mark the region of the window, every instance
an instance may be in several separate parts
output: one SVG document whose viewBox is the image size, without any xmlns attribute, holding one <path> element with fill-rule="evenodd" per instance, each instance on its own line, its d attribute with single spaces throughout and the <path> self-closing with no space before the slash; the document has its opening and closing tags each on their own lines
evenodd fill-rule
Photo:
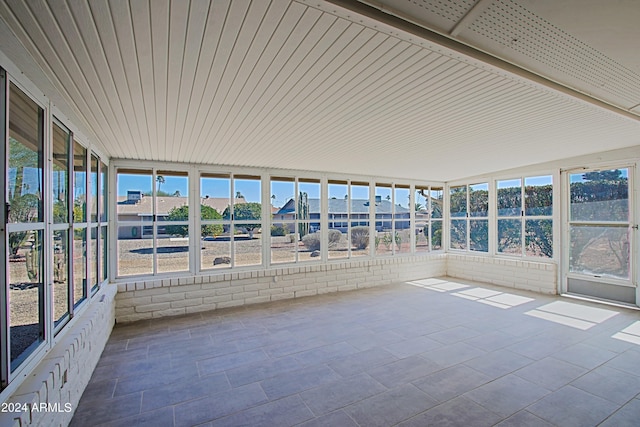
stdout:
<svg viewBox="0 0 640 427">
<path fill-rule="evenodd" d="M 428 187 L 416 186 L 415 191 L 415 200 L 414 204 L 415 210 L 415 250 L 417 253 L 441 249 L 442 242 L 443 192 L 442 187 Z"/>
<path fill-rule="evenodd" d="M 348 258 L 349 254 L 348 235 L 349 213 L 349 186 L 348 181 L 336 181 L 330 180 L 328 184 L 328 228 L 327 237 L 328 259 Z M 319 245 L 315 250 L 320 250 Z"/>
<path fill-rule="evenodd" d="M 189 204 L 188 199 L 189 185 L 188 172 L 163 170 L 158 170 L 155 174 L 155 180 L 156 186 L 154 200 L 154 214 L 155 222 L 154 226 L 155 244 L 155 272 L 159 274 L 185 271 L 189 271 Z"/>
<path fill-rule="evenodd" d="M 208 173 L 201 173 L 200 178 L 200 198 L 201 270 L 260 265 L 262 264 L 262 188 L 260 176 Z"/>
<path fill-rule="evenodd" d="M 107 269 L 98 270 L 106 265 L 106 253 L 96 255 L 101 248 L 106 251 L 107 222 L 99 223 L 101 206 L 106 206 L 106 199 L 102 205 L 98 205 L 99 188 L 105 188 L 100 194 L 106 198 L 106 186 L 102 187 L 106 167 L 97 155 L 93 155 L 76 140 L 70 128 L 53 116 L 48 120 L 42 107 L 8 78 L 5 71 L 0 68 L 0 109 L 8 121 L 0 120 L 2 132 L 6 137 L 1 146 L 6 160 L 1 168 L 4 184 L 0 190 L 6 207 L 2 212 L 4 242 L 2 252 L 5 256 L 3 274 L 6 282 L 0 294 L 0 387 L 4 389 L 15 378 L 24 378 L 26 368 L 44 354 L 45 347 L 53 342 L 51 338 L 62 330 L 87 298 L 90 282 L 97 291 L 99 283 L 107 279 Z"/>
<path fill-rule="evenodd" d="M 272 214 L 271 237 L 271 264 L 301 261 L 316 261 L 320 260 L 319 246 L 321 237 L 320 230 L 320 180 L 284 177 L 271 177 L 271 210 Z"/>
<path fill-rule="evenodd" d="M 455 186 L 450 188 L 450 214 L 451 218 L 450 235 L 450 249 L 466 250 L 480 252 L 488 252 L 488 189 L 489 187 L 487 183 L 480 183 L 471 185 Z"/>
<path fill-rule="evenodd" d="M 347 236 L 349 247 L 350 258 L 368 256 L 370 253 L 369 247 L 370 239 L 370 220 L 370 209 L 369 184 L 365 182 L 352 182 L 350 184 L 350 188 L 349 219 L 349 228 Z"/>
<path fill-rule="evenodd" d="M 223 218 L 231 219 L 233 266 L 246 266 L 262 264 L 262 215 L 261 192 L 261 180 L 260 176 L 234 175 L 232 191 L 235 196 L 232 202 L 233 210 L 228 207 L 223 214 Z"/>
<path fill-rule="evenodd" d="M 231 175 L 203 173 L 200 177 L 200 234 L 201 241 L 200 262 L 200 268 L 204 270 L 215 268 L 231 267 L 231 222 L 230 218 L 223 219 L 223 214 L 231 204 Z"/>
<path fill-rule="evenodd" d="M 73 223 L 73 245 L 72 249 L 73 287 L 73 299 L 74 307 L 78 306 L 87 296 L 88 273 L 87 266 L 87 249 L 88 245 L 87 240 L 86 206 L 87 194 L 87 171 L 88 167 L 87 150 L 78 141 L 73 140 L 73 199 L 72 203 L 73 207 L 72 215 Z"/>
<path fill-rule="evenodd" d="M 455 186 L 450 188 L 449 196 L 450 204 L 450 249 L 466 250 L 468 248 L 467 243 L 467 236 L 468 232 L 467 225 L 467 190 L 466 186 Z"/>
<path fill-rule="evenodd" d="M 130 169 L 118 169 L 117 177 L 118 269 L 118 276 L 154 274 L 189 271 L 189 217 L 188 196 L 189 182 L 187 172 L 182 171 Z"/>
<path fill-rule="evenodd" d="M 63 125 L 54 121 L 52 127 L 52 181 L 53 223 L 52 227 L 53 243 L 53 320 L 56 327 L 60 325 L 70 317 L 73 306 L 71 280 L 70 261 L 72 257 L 70 240 L 70 205 L 69 201 L 70 193 L 70 181 L 69 172 L 71 144 L 71 132 Z"/>
<path fill-rule="evenodd" d="M 330 180 L 328 184 L 328 224 L 327 243 L 329 259 L 351 258 L 369 256 L 370 214 L 369 184 L 365 182 Z"/>
<path fill-rule="evenodd" d="M 411 253 L 411 220 L 410 216 L 411 210 L 410 206 L 411 202 L 411 195 L 409 186 L 402 186 L 396 185 L 395 187 L 393 211 L 394 211 L 394 231 L 393 238 L 395 245 L 395 253 Z"/>
<path fill-rule="evenodd" d="M 520 256 L 541 257 L 549 258 L 553 256 L 552 250 L 553 238 L 553 222 L 552 218 L 553 210 L 552 176 L 537 176 L 497 181 L 497 249 L 498 253 Z"/>
<path fill-rule="evenodd" d="M 396 254 L 409 253 L 412 251 L 411 210 L 411 191 L 409 185 L 395 185 L 383 183 L 377 183 L 375 189 L 375 195 L 373 201 L 375 205 L 375 226 L 374 249 L 376 255 L 381 256 Z"/>
<path fill-rule="evenodd" d="M 10 367 L 11 372 L 15 371 L 39 346 L 45 339 L 46 330 L 45 325 L 45 284 L 43 264 L 45 247 L 44 242 L 45 222 L 43 205 L 44 183 L 44 110 L 16 86 L 10 82 L 9 92 L 8 139 L 6 148 L 7 160 L 6 202 L 10 208 L 7 220 L 8 278 L 9 305 L 8 312 Z M 2 367 L 3 384 L 7 383 L 6 365 Z M 7 337 L 6 330 L 2 330 L 2 337 Z M 6 341 L 1 347 L 5 349 Z"/>
</svg>

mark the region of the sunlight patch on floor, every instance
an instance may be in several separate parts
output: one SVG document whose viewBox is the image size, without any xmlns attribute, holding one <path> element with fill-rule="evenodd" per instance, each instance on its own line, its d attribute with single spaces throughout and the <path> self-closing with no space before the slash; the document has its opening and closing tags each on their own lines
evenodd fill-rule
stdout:
<svg viewBox="0 0 640 427">
<path fill-rule="evenodd" d="M 636 321 L 626 328 L 616 334 L 612 335 L 613 338 L 628 342 L 636 345 L 640 345 L 640 321 Z"/>
<path fill-rule="evenodd" d="M 557 301 L 537 308 L 524 314 L 583 330 L 586 330 L 596 325 L 602 323 L 620 312 L 604 309 L 591 307 L 583 305 L 559 301 Z"/>
<path fill-rule="evenodd" d="M 470 287 L 467 285 L 443 280 L 439 279 L 423 279 L 407 282 L 407 284 L 438 292 L 447 292 L 455 290 L 464 289 Z"/>
<path fill-rule="evenodd" d="M 495 307 L 503 309 L 507 309 L 533 301 L 534 299 L 498 291 L 478 287 L 454 293 L 453 294 L 454 296 L 478 302 Z"/>
</svg>

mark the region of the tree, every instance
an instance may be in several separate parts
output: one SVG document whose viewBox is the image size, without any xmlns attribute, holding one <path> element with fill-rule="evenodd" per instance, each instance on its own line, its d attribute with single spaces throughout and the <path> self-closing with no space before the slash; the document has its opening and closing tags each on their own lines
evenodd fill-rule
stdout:
<svg viewBox="0 0 640 427">
<path fill-rule="evenodd" d="M 40 199 L 35 194 L 27 193 L 20 196 L 13 197 L 11 200 L 8 222 L 13 223 L 27 223 L 35 221 L 37 219 L 40 203 Z M 25 231 L 19 231 L 10 233 L 9 232 L 8 241 L 10 253 L 12 256 L 16 256 L 20 248 L 29 236 L 29 232 Z"/>
<path fill-rule="evenodd" d="M 260 228 L 262 225 L 260 222 L 262 210 L 261 204 L 256 202 L 250 202 L 246 203 L 234 204 L 233 217 L 233 221 L 252 221 L 256 220 L 259 222 L 253 223 L 246 223 L 236 225 L 237 228 L 243 228 L 247 230 L 250 238 L 253 238 L 253 232 L 256 228 Z M 224 219 L 230 219 L 230 207 L 228 206 L 225 210 L 222 215 Z"/>
<path fill-rule="evenodd" d="M 189 217 L 189 205 L 184 205 L 170 210 L 167 217 L 167 221 L 188 221 Z M 202 220 L 218 220 L 223 218 L 216 210 L 209 206 L 201 205 L 201 216 Z M 165 228 L 167 234 L 183 237 L 188 236 L 188 225 L 167 225 Z M 223 230 L 222 224 L 210 224 L 202 226 L 202 236 L 216 236 L 222 234 Z"/>
<path fill-rule="evenodd" d="M 591 181 L 617 181 L 625 178 L 622 177 L 622 172 L 618 169 L 613 170 L 599 171 L 588 172 L 583 175 L 583 179 Z"/>
<path fill-rule="evenodd" d="M 156 180 L 158 184 L 157 186 L 157 190 L 159 193 L 160 189 L 160 185 L 165 183 L 165 179 L 163 175 L 157 175 Z"/>
</svg>

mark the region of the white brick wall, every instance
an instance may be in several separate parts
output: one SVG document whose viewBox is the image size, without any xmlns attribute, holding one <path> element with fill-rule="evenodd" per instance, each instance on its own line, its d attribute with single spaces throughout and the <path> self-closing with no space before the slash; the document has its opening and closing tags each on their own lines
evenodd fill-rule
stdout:
<svg viewBox="0 0 640 427">
<path fill-rule="evenodd" d="M 16 413 L 0 413 L 0 426 L 10 426 L 15 427 L 34 426 L 51 427 L 68 425 L 111 333 L 115 320 L 115 296 L 118 289 L 113 285 L 105 285 L 93 298 L 91 303 L 57 338 L 57 342 L 33 371 L 10 397 L 5 400 L 9 403 L 27 403 L 30 407 L 45 408 L 40 405 L 49 405 L 47 410 Z M 66 412 L 66 404 L 70 404 L 71 412 Z"/>
<path fill-rule="evenodd" d="M 430 277 L 449 276 L 549 294 L 557 294 L 557 267 L 554 263 L 529 261 L 451 253 L 441 253 L 418 256 L 400 257 L 324 264 L 277 268 L 260 271 L 214 273 L 209 275 L 118 284 L 118 293 L 116 297 L 116 321 L 123 323 L 146 319 L 280 300 L 389 284 L 396 282 Z"/>
<path fill-rule="evenodd" d="M 116 321 L 120 323 L 245 305 L 280 300 L 389 284 L 399 281 L 405 281 L 446 275 L 447 254 L 442 253 L 415 256 L 312 265 L 301 265 L 293 267 L 273 268 L 267 270 L 226 273 L 215 272 L 210 275 L 126 283 L 118 283 L 118 293 L 116 297 Z"/>
<path fill-rule="evenodd" d="M 447 259 L 447 276 L 487 283 L 542 293 L 557 294 L 557 267 L 555 263 L 518 260 L 484 256 L 477 256 L 449 253 Z"/>
</svg>

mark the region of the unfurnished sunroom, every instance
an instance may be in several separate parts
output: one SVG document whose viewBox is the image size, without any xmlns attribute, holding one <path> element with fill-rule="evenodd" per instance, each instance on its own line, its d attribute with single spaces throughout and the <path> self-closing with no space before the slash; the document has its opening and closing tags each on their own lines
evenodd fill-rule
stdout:
<svg viewBox="0 0 640 427">
<path fill-rule="evenodd" d="M 448 277 L 541 294 L 569 296 L 635 310 L 639 304 L 637 165 L 640 158 L 640 62 L 636 53 L 640 7 L 631 1 L 612 4 L 521 0 L 433 1 L 278 0 L 274 1 L 149 1 L 29 2 L 5 0 L 0 3 L 0 128 L 4 134 L 2 176 L 3 289 L 0 293 L 0 376 L 3 402 L 78 403 L 115 325 L 224 309 L 440 277 Z M 0 414 L 15 425 L 67 424 L 72 413 Z M 632 332 L 627 343 L 640 341 Z"/>
</svg>

